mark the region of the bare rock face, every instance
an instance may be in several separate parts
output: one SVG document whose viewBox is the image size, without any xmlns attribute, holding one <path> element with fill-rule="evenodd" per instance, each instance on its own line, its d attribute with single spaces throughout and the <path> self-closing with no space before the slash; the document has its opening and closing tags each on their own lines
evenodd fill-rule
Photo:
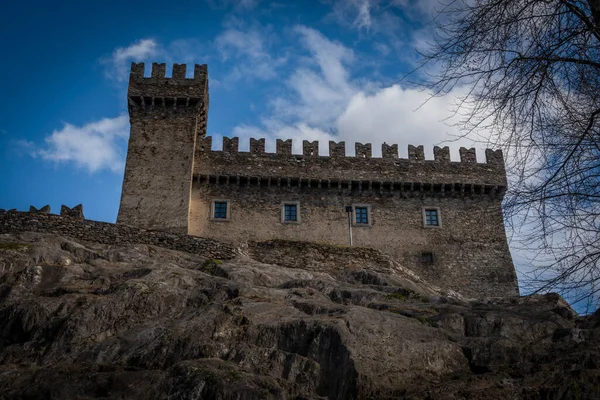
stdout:
<svg viewBox="0 0 600 400">
<path fill-rule="evenodd" d="M 307 256 L 279 264 L 275 255 L 283 256 L 282 246 L 272 242 L 243 250 L 234 260 L 222 261 L 146 245 L 114 246 L 95 244 L 49 234 L 26 233 L 0 235 L 0 389 L 0 399 L 63 399 L 86 398 L 136 399 L 379 399 L 405 398 L 420 399 L 557 399 L 598 398 L 600 394 L 600 314 L 585 319 L 577 317 L 558 295 L 471 301 L 442 292 L 399 267 L 368 252 L 362 266 L 360 259 L 334 269 L 325 261 L 314 262 Z M 328 254 L 328 246 L 313 245 L 304 254 Z"/>
</svg>

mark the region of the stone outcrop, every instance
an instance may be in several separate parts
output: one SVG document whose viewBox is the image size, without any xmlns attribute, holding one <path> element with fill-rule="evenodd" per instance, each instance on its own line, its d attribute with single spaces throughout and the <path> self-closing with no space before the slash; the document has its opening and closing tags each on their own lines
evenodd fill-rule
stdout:
<svg viewBox="0 0 600 400">
<path fill-rule="evenodd" d="M 83 228 L 58 234 L 20 231 L 0 235 L 0 399 L 53 399 L 94 398 L 146 399 L 464 399 L 558 399 L 597 398 L 600 388 L 600 314 L 580 319 L 558 295 L 483 299 L 471 302 L 428 284 L 372 249 L 352 249 L 346 259 L 336 260 L 342 250 L 336 246 L 276 241 L 250 243 L 228 259 L 219 259 L 201 250 L 187 253 L 136 241 L 129 235 L 127 245 L 115 238 L 98 243 L 93 235 L 76 237 L 87 228 Z M 40 218 L 59 221 L 62 217 L 39 214 Z"/>
</svg>

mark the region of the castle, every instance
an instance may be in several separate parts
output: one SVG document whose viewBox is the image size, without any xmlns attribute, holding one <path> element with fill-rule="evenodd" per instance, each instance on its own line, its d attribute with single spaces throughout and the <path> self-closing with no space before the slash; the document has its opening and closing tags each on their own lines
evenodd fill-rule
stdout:
<svg viewBox="0 0 600 400">
<path fill-rule="evenodd" d="M 265 139 L 250 139 L 250 152 L 239 152 L 237 138 L 223 138 L 222 151 L 212 151 L 212 137 L 206 136 L 209 101 L 207 65 L 195 65 L 193 78 L 186 78 L 186 66 L 174 64 L 171 78 L 166 77 L 166 65 L 153 63 L 151 77 L 144 77 L 144 63 L 132 63 L 127 97 L 131 128 L 122 194 L 117 223 L 224 240 L 239 244 L 250 241 L 274 239 L 288 239 L 348 245 L 350 222 L 354 245 L 377 248 L 438 286 L 470 296 L 505 296 L 518 294 L 518 286 L 504 228 L 501 204 L 507 185 L 505 167 L 501 151 L 486 150 L 486 163 L 477 163 L 475 149 L 460 148 L 460 162 L 451 161 L 448 147 L 434 147 L 434 160 L 425 160 L 423 147 L 408 146 L 409 159 L 398 158 L 398 145 L 382 145 L 382 158 L 373 158 L 371 144 L 355 144 L 356 156 L 346 157 L 344 142 L 329 142 L 329 156 L 318 155 L 318 142 L 303 141 L 303 154 L 292 154 L 292 140 L 277 140 L 275 153 L 265 153 Z"/>
</svg>

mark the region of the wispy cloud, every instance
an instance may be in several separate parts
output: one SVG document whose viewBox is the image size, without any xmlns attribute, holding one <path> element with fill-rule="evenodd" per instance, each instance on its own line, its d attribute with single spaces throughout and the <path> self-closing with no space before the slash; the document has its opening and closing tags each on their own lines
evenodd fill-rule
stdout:
<svg viewBox="0 0 600 400">
<path fill-rule="evenodd" d="M 129 134 L 129 119 L 125 114 L 115 118 L 105 118 L 80 126 L 67 123 L 60 130 L 56 130 L 45 138 L 45 146 L 40 149 L 31 149 L 30 154 L 34 156 L 38 156 L 45 160 L 60 163 L 72 163 L 77 167 L 86 169 L 91 173 L 106 169 L 116 173 L 121 172 L 124 167 L 125 157 L 123 149 Z"/>
<path fill-rule="evenodd" d="M 355 28 L 360 30 L 364 29 L 368 31 L 371 27 L 373 22 L 371 12 L 373 7 L 378 2 L 375 0 L 331 0 L 332 10 L 329 16 L 339 23 L 346 26 Z"/>
<path fill-rule="evenodd" d="M 178 39 L 171 42 L 164 47 L 159 45 L 156 56 L 162 58 L 160 59 L 169 64 L 177 63 L 182 64 L 207 63 L 213 58 L 213 54 L 209 49 L 209 45 L 194 38 L 187 38 L 185 39 Z"/>
<path fill-rule="evenodd" d="M 382 23 L 392 15 L 397 15 L 402 17 L 398 21 L 403 19 L 413 21 L 421 19 L 428 19 L 434 13 L 436 9 L 442 7 L 443 3 L 439 0 L 328 0 L 324 0 L 331 4 L 331 12 L 328 16 L 340 24 L 360 30 L 364 29 L 368 31 L 373 27 L 373 33 L 377 32 L 381 32 L 385 29 L 389 28 L 389 24 L 384 23 L 382 28 Z"/>
<path fill-rule="evenodd" d="M 232 28 L 231 29 L 227 29 L 216 38 L 215 42 L 221 54 L 224 58 L 228 58 L 234 55 L 244 55 L 254 59 L 269 58 L 268 54 L 265 50 L 263 44 L 263 38 L 256 29 L 252 29 L 245 31 Z"/>
<path fill-rule="evenodd" d="M 383 56 L 386 56 L 390 54 L 390 47 L 387 45 L 383 43 L 381 43 L 375 42 L 373 46 L 374 49 Z"/>
<path fill-rule="evenodd" d="M 261 0 L 206 0 L 206 2 L 210 7 L 219 9 L 232 8 L 233 11 L 246 11 L 253 10 L 260 4 Z"/>
<path fill-rule="evenodd" d="M 272 102 L 274 109 L 274 114 L 283 120 L 300 122 L 315 126 L 330 126 L 334 121 L 335 116 L 341 113 L 349 97 L 357 90 L 349 79 L 349 74 L 344 65 L 354 60 L 354 52 L 338 42 L 331 41 L 317 31 L 304 26 L 297 26 L 294 30 L 300 43 L 308 52 L 308 56 L 302 54 L 302 63 L 291 74 L 286 80 L 286 85 L 290 95 L 275 98 Z"/>
<path fill-rule="evenodd" d="M 371 5 L 369 0 L 355 0 L 354 2 L 358 10 L 358 14 L 356 18 L 353 23 L 357 27 L 360 29 L 364 29 L 368 30 L 371 28 L 372 22 L 370 11 Z"/>
<path fill-rule="evenodd" d="M 235 18 L 230 18 L 226 24 L 226 29 L 217 36 L 214 42 L 216 49 L 221 57 L 221 61 L 225 63 L 230 62 L 234 63 L 224 80 L 230 82 L 234 82 L 241 79 L 252 79 L 269 80 L 277 76 L 277 70 L 287 62 L 286 57 L 274 55 L 271 50 L 272 32 L 272 28 L 268 26 L 264 27 L 258 24 L 248 25 Z"/>
<path fill-rule="evenodd" d="M 126 80 L 128 76 L 130 63 L 134 61 L 138 62 L 156 56 L 159 50 L 159 44 L 153 39 L 141 39 L 136 42 L 126 47 L 122 47 L 116 48 L 110 56 L 101 58 L 100 62 L 106 67 L 105 74 L 109 79 L 113 79 L 120 82 Z"/>
<path fill-rule="evenodd" d="M 24 139 L 17 139 L 19 140 L 14 140 L 8 143 L 10 144 L 12 153 L 19 156 L 27 155 L 31 154 L 35 156 L 34 151 L 35 153 L 35 142 Z"/>
<path fill-rule="evenodd" d="M 331 10 L 325 19 L 336 23 L 347 29 L 356 30 L 359 35 L 359 40 L 364 41 L 377 40 L 371 45 L 383 56 L 393 55 L 396 65 L 400 61 L 414 66 L 416 59 L 415 49 L 432 34 L 431 25 L 436 8 L 442 8 L 442 2 L 438 0 L 323 0 L 331 5 Z"/>
</svg>

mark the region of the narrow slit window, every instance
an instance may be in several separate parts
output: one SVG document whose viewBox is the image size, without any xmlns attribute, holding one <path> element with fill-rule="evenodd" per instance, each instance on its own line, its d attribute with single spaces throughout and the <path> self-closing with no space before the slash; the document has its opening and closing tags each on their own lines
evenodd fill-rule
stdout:
<svg viewBox="0 0 600 400">
<path fill-rule="evenodd" d="M 297 221 L 297 205 L 295 204 L 285 204 L 284 207 L 284 221 Z"/>
<path fill-rule="evenodd" d="M 439 226 L 439 219 L 438 210 L 436 209 L 426 209 L 425 212 L 425 225 L 428 226 Z"/>
<path fill-rule="evenodd" d="M 227 202 L 223 201 L 215 201 L 214 204 L 214 213 L 213 217 L 216 219 L 227 219 Z"/>
<path fill-rule="evenodd" d="M 368 211 L 368 207 L 355 207 L 355 223 L 358 224 L 368 224 L 369 222 Z"/>
</svg>

